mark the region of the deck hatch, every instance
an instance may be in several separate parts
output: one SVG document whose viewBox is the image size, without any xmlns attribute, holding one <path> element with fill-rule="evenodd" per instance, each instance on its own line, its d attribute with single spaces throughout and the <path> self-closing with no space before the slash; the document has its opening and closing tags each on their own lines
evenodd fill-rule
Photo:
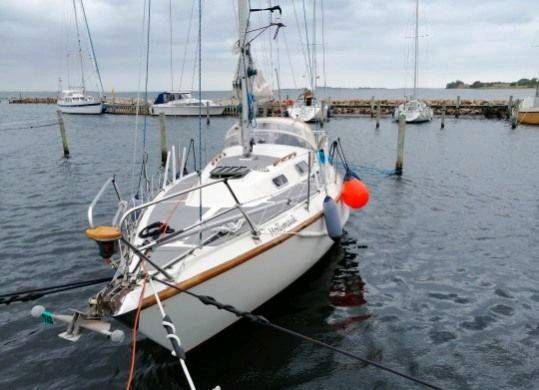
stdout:
<svg viewBox="0 0 539 390">
<path fill-rule="evenodd" d="M 231 179 L 235 179 L 245 177 L 250 170 L 245 166 L 219 166 L 215 168 L 210 172 L 210 177 L 214 179 L 224 179 L 226 178 Z"/>
</svg>

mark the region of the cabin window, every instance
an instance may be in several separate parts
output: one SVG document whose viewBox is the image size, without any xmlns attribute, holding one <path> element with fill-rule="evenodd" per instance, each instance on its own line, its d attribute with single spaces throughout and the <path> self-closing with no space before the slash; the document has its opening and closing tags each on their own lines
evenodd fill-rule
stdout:
<svg viewBox="0 0 539 390">
<path fill-rule="evenodd" d="M 280 187 L 288 183 L 288 182 L 287 178 L 283 175 L 280 175 L 272 179 L 273 183 L 278 187 Z"/>
<path fill-rule="evenodd" d="M 299 163 L 295 164 L 296 169 L 300 175 L 306 174 L 308 170 L 308 166 L 306 162 L 304 161 L 300 161 Z"/>
</svg>

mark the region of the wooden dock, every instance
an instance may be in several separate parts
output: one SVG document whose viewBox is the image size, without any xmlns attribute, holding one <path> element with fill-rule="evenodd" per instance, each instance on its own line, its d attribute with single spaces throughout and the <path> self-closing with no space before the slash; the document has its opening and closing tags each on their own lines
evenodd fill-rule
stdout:
<svg viewBox="0 0 539 390">
<path fill-rule="evenodd" d="M 510 117 L 512 109 L 518 105 L 518 101 L 511 98 L 507 100 L 459 100 L 445 99 L 425 100 L 433 110 L 435 115 L 444 115 L 457 117 L 462 116 L 480 116 L 495 119 L 506 119 Z M 392 114 L 396 106 L 404 102 L 401 100 L 389 99 L 379 100 L 372 99 L 329 99 L 324 101 L 330 105 L 330 115 L 336 117 L 347 117 L 376 116 L 379 105 L 381 116 L 388 116 Z M 137 100 L 133 98 L 114 98 L 105 100 L 105 113 L 120 115 L 135 115 L 137 111 Z M 276 101 L 259 106 L 259 115 L 272 116 L 280 116 L 286 108 L 286 100 Z M 56 104 L 57 97 L 17 97 L 8 99 L 10 104 Z M 225 106 L 224 116 L 238 116 L 240 111 L 237 99 L 227 99 L 216 102 Z M 141 115 L 149 115 L 150 102 L 141 102 L 138 109 Z"/>
</svg>

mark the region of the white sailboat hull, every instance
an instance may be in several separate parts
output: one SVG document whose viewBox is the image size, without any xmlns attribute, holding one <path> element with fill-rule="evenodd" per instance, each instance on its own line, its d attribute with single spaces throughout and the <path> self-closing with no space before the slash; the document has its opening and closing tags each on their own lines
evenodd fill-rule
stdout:
<svg viewBox="0 0 539 390">
<path fill-rule="evenodd" d="M 83 114 L 98 115 L 103 113 L 103 105 L 101 102 L 95 103 L 96 102 L 90 103 L 81 103 L 74 105 L 58 103 L 57 105 L 59 110 L 63 113 L 70 114 Z"/>
<path fill-rule="evenodd" d="M 194 105 L 168 104 L 155 104 L 151 106 L 151 111 L 152 115 L 158 115 L 162 113 L 166 116 L 198 116 L 200 112 L 200 106 Z M 210 105 L 209 108 L 203 105 L 201 111 L 203 116 L 205 116 L 209 113 L 210 116 L 218 116 L 223 115 L 225 108 L 224 106 L 214 105 Z"/>
<path fill-rule="evenodd" d="M 406 123 L 421 123 L 431 121 L 433 117 L 433 112 L 431 108 L 422 102 L 421 101 L 418 107 L 410 107 L 408 103 L 398 106 L 395 110 L 393 116 L 394 121 L 398 121 L 401 114 L 404 114 Z"/>
<path fill-rule="evenodd" d="M 290 285 L 307 271 L 329 250 L 334 242 L 326 235 L 317 234 L 326 231 L 323 215 L 318 217 L 313 223 L 301 231 L 301 235 L 292 235 L 284 241 L 225 272 L 213 277 L 191 289 L 195 293 L 216 297 L 220 302 L 230 304 L 243 311 L 252 311 L 266 302 Z M 185 294 L 177 294 L 164 302 L 166 312 L 175 324 L 184 349 L 188 351 L 214 336 L 238 320 L 234 315 L 211 306 L 204 305 L 196 299 Z M 141 312 L 139 331 L 167 349 L 172 349 L 162 324 L 162 319 L 156 304 Z M 340 203 L 341 216 L 343 224 L 348 220 L 349 209 Z"/>
<path fill-rule="evenodd" d="M 320 105 L 307 106 L 303 105 L 295 105 L 287 108 L 287 113 L 290 118 L 304 122 L 318 122 L 321 120 L 323 112 Z"/>
</svg>

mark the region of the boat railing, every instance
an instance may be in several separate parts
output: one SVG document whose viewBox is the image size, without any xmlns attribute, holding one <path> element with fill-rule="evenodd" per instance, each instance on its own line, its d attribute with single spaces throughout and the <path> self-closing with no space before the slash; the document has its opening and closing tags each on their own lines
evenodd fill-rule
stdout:
<svg viewBox="0 0 539 390">
<path fill-rule="evenodd" d="M 108 187 L 112 185 L 115 194 L 118 200 L 118 208 L 113 218 L 112 224 L 116 225 L 119 218 L 128 207 L 128 201 L 123 200 L 118 186 L 114 175 L 105 182 L 97 194 L 92 201 L 88 209 L 88 219 L 89 225 L 92 229 L 94 226 L 94 209 L 97 203 L 101 198 L 105 192 Z"/>
</svg>

